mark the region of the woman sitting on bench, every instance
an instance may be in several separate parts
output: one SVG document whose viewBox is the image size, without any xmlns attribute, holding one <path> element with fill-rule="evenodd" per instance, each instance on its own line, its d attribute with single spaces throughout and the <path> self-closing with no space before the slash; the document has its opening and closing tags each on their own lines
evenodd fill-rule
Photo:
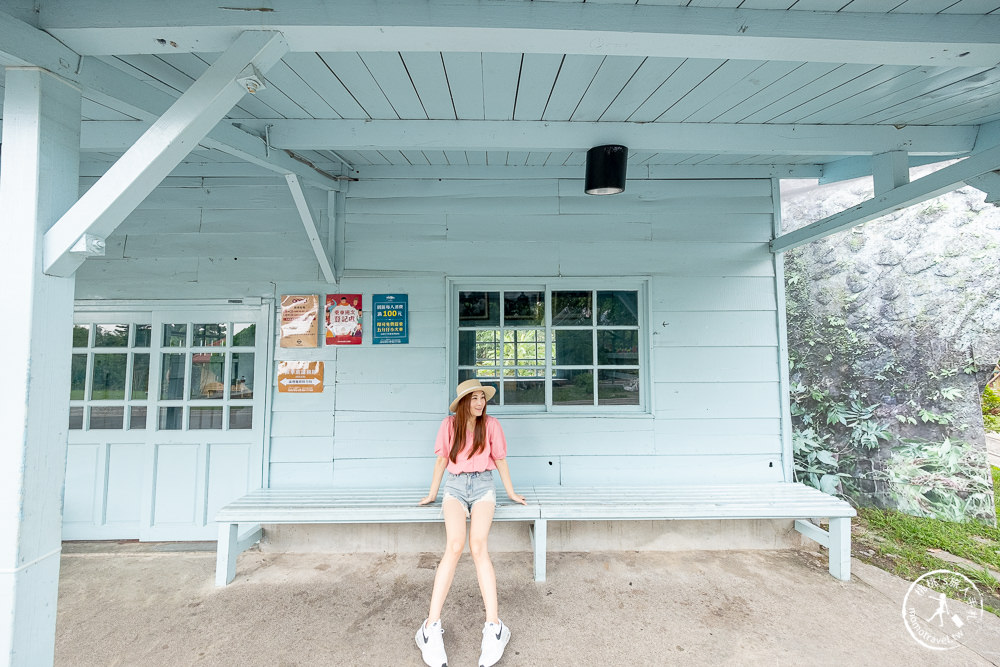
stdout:
<svg viewBox="0 0 1000 667">
<path fill-rule="evenodd" d="M 506 442 L 498 420 L 486 415 L 486 403 L 495 395 L 495 389 L 474 379 L 460 383 L 449 409 L 456 414 L 443 419 L 435 443 L 436 462 L 429 494 L 418 503 L 422 505 L 435 502 L 444 471 L 448 471 L 442 506 L 446 526 L 447 546 L 436 572 L 428 617 L 418 630 L 415 638 L 425 664 L 431 667 L 443 667 L 447 661 L 443 640 L 441 613 L 466 541 L 466 519 L 471 516 L 469 543 L 485 608 L 486 618 L 481 645 L 480 667 L 489 667 L 499 662 L 510 636 L 510 629 L 499 620 L 495 572 L 487 548 L 487 541 L 494 514 L 496 498 L 492 470 L 497 470 L 509 497 L 515 502 L 526 504 L 525 499 L 514 491 L 506 461 Z"/>
</svg>

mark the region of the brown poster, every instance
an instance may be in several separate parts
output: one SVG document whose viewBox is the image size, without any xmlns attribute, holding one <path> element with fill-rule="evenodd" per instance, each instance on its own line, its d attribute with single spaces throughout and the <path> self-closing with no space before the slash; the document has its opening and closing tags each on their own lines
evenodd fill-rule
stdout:
<svg viewBox="0 0 1000 667">
<path fill-rule="evenodd" d="M 299 361 L 278 361 L 278 390 L 282 393 L 322 393 L 324 386 L 324 362 L 320 361 L 313 362 Z"/>
<path fill-rule="evenodd" d="M 282 295 L 281 300 L 281 325 L 280 348 L 313 348 L 318 346 L 319 304 L 319 295 Z"/>
</svg>

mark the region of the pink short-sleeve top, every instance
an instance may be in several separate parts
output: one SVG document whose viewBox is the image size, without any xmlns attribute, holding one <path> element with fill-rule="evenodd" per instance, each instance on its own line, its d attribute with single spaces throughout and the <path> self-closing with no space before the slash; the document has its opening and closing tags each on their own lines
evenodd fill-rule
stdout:
<svg viewBox="0 0 1000 667">
<path fill-rule="evenodd" d="M 505 437 L 499 422 L 496 418 L 486 415 L 486 421 L 485 446 L 482 452 L 470 458 L 469 453 L 472 449 L 474 433 L 469 430 L 465 447 L 458 454 L 457 461 L 453 462 L 449 458 L 454 430 L 454 416 L 447 417 L 442 421 L 438 431 L 435 443 L 435 453 L 448 461 L 447 469 L 449 473 L 457 474 L 465 472 L 479 472 L 496 469 L 495 461 L 505 459 L 507 447 Z"/>
</svg>

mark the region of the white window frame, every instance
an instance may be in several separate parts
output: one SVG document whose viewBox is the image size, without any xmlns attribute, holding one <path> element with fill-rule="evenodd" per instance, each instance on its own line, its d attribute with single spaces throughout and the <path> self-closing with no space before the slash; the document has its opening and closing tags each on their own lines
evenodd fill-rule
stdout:
<svg viewBox="0 0 1000 667">
<path fill-rule="evenodd" d="M 458 345 L 459 332 L 457 306 L 459 291 L 504 291 L 519 290 L 544 292 L 546 305 L 550 304 L 553 291 L 592 290 L 606 291 L 627 290 L 636 291 L 638 296 L 639 405 L 574 405 L 570 406 L 552 405 L 552 379 L 554 362 L 551 356 L 552 331 L 564 327 L 552 325 L 550 307 L 546 308 L 544 324 L 530 328 L 544 329 L 546 342 L 545 378 L 545 401 L 543 405 L 490 405 L 489 409 L 492 414 L 512 416 L 557 416 L 576 415 L 597 416 L 650 415 L 652 411 L 652 375 L 649 331 L 652 318 L 650 296 L 651 276 L 633 276 L 629 277 L 544 278 L 540 277 L 508 278 L 471 278 L 449 277 L 447 281 L 447 300 L 449 387 L 457 386 L 459 380 Z M 599 324 L 587 328 L 600 330 Z"/>
</svg>

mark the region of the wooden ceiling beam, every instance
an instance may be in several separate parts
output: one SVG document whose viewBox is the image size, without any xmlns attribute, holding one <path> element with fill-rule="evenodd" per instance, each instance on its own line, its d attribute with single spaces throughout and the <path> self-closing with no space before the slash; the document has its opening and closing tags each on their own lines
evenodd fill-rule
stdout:
<svg viewBox="0 0 1000 667">
<path fill-rule="evenodd" d="M 991 67 L 1000 61 L 1000 16 L 976 15 L 830 12 L 584 3 L 483 2 L 479 0 L 453 0 L 444 4 L 408 0 L 354 0 L 350 3 L 333 0 L 273 0 L 260 9 L 219 6 L 199 0 L 175 0 L 157 5 L 131 0 L 51 0 L 40 2 L 39 26 L 83 55 L 197 52 L 219 52 L 242 31 L 264 29 L 282 31 L 292 51 L 321 52 L 333 51 L 468 52 L 577 54 L 662 57 L 709 56 L 713 58 L 872 64 Z"/>
</svg>

